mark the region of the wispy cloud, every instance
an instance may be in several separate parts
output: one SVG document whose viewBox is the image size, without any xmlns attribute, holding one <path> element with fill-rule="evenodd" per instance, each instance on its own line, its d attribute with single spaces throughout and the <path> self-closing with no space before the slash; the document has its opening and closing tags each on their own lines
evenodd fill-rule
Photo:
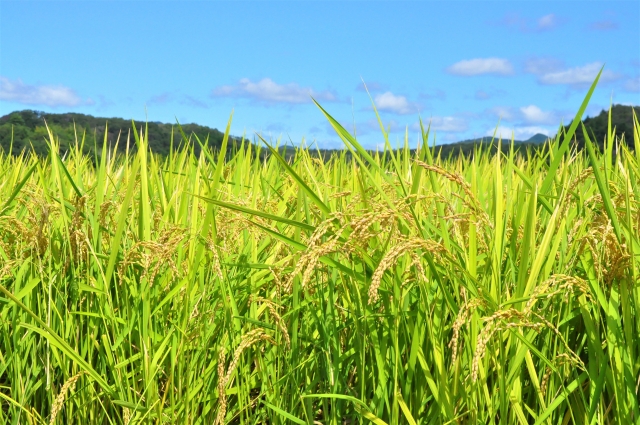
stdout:
<svg viewBox="0 0 640 425">
<path fill-rule="evenodd" d="M 454 75 L 467 76 L 473 76 L 486 74 L 501 75 L 512 75 L 514 71 L 511 63 L 506 59 L 493 57 L 489 58 L 479 58 L 467 60 L 463 60 L 456 63 L 447 68 L 447 72 Z"/>
<path fill-rule="evenodd" d="M 116 102 L 115 102 L 109 98 L 103 95 L 99 95 L 97 96 L 98 100 L 96 103 L 96 111 L 101 112 L 105 111 L 112 107 L 116 105 Z"/>
<path fill-rule="evenodd" d="M 547 14 L 536 19 L 527 18 L 523 17 L 519 14 L 515 14 L 508 14 L 501 20 L 496 23 L 525 33 L 540 32 L 548 31 L 556 28 L 567 21 L 565 20 L 552 13 Z"/>
<path fill-rule="evenodd" d="M 490 94 L 483 90 L 477 90 L 474 96 L 477 100 L 484 100 L 488 99 L 492 97 Z"/>
<path fill-rule="evenodd" d="M 356 87 L 356 91 L 360 91 L 365 92 L 368 90 L 370 92 L 378 92 L 383 90 L 384 89 L 384 85 L 378 82 L 372 81 L 373 82 L 369 82 L 359 83 Z"/>
<path fill-rule="evenodd" d="M 463 132 L 468 130 L 468 122 L 463 118 L 451 116 L 435 116 L 428 119 L 424 119 L 423 122 L 425 129 L 430 125 L 430 130 L 456 133 Z M 420 123 L 414 123 L 410 128 L 415 131 L 420 131 Z"/>
<path fill-rule="evenodd" d="M 591 84 L 595 79 L 603 64 L 600 62 L 594 62 L 581 66 L 571 68 L 567 68 L 562 60 L 550 57 L 528 58 L 524 64 L 524 71 L 536 75 L 539 83 L 547 85 L 555 85 L 562 84 L 579 87 Z M 621 75 L 605 69 L 600 78 L 600 82 L 614 81 L 620 79 Z"/>
<path fill-rule="evenodd" d="M 531 104 L 517 108 L 509 106 L 496 106 L 485 109 L 481 116 L 487 119 L 500 119 L 501 121 L 514 122 L 520 125 L 546 124 L 551 125 L 555 125 L 559 124 L 562 117 L 562 113 L 558 111 L 546 111 L 535 105 Z"/>
<path fill-rule="evenodd" d="M 90 99 L 83 100 L 70 88 L 60 85 L 32 85 L 26 84 L 20 79 L 13 80 L 0 76 L 0 100 L 8 101 L 28 105 L 44 105 L 54 107 L 67 106 L 90 105 L 96 103 Z"/>
<path fill-rule="evenodd" d="M 515 140 L 526 140 L 538 133 L 543 134 L 547 136 L 551 136 L 552 132 L 548 129 L 544 127 L 536 126 L 508 127 L 500 126 L 496 131 L 495 127 L 488 129 L 485 133 L 486 136 L 493 136 L 495 130 L 496 134 L 496 137 L 500 137 L 503 139 L 511 139 L 512 134 Z"/>
<path fill-rule="evenodd" d="M 499 106 L 495 106 L 490 108 L 489 108 L 484 111 L 483 115 L 497 118 L 501 120 L 505 120 L 509 121 L 514 119 L 517 113 L 515 109 L 511 107 Z"/>
<path fill-rule="evenodd" d="M 331 101 L 337 101 L 337 95 L 331 91 L 317 91 L 309 87 L 302 87 L 296 83 L 279 84 L 268 78 L 264 78 L 256 82 L 254 82 L 247 78 L 243 78 L 235 85 L 228 85 L 220 86 L 214 89 L 211 94 L 212 97 L 242 97 L 268 103 L 276 103 L 299 104 L 311 102 L 311 96 L 318 100 Z"/>
<path fill-rule="evenodd" d="M 181 104 L 187 106 L 195 107 L 197 108 L 208 109 L 209 105 L 205 102 L 194 97 L 188 95 L 184 95 L 180 101 Z"/>
<path fill-rule="evenodd" d="M 169 102 L 174 100 L 174 95 L 170 93 L 166 92 L 153 96 L 148 100 L 148 104 L 152 105 L 155 104 L 165 104 Z"/>
<path fill-rule="evenodd" d="M 640 77 L 636 77 L 627 80 L 624 85 L 624 89 L 629 92 L 640 92 Z"/>
<path fill-rule="evenodd" d="M 533 57 L 527 59 L 524 64 L 524 72 L 531 73 L 537 75 L 553 72 L 561 70 L 564 66 L 564 62 L 558 59 L 550 57 Z"/>
<path fill-rule="evenodd" d="M 431 124 L 431 128 L 435 130 L 447 132 L 465 132 L 468 128 L 468 124 L 463 118 L 448 116 L 443 117 L 432 117 L 430 120 Z"/>
<path fill-rule="evenodd" d="M 555 71 L 542 73 L 537 80 L 542 84 L 551 85 L 563 84 L 570 85 L 587 85 L 593 83 L 603 64 L 600 62 L 594 62 L 583 66 L 581 66 Z M 620 76 L 609 70 L 604 70 L 600 78 L 601 82 L 617 80 Z"/>
<path fill-rule="evenodd" d="M 497 22 L 498 25 L 502 25 L 522 31 L 526 31 L 527 27 L 527 21 L 519 14 L 510 13 L 506 15 L 501 20 Z"/>
<path fill-rule="evenodd" d="M 618 24 L 615 22 L 609 19 L 603 19 L 605 20 L 595 21 L 588 25 L 588 29 L 594 31 L 610 31 L 618 29 Z"/>
<path fill-rule="evenodd" d="M 538 106 L 534 105 L 530 105 L 519 108 L 525 122 L 532 124 L 551 124 L 556 123 L 557 120 L 554 113 L 546 111 L 542 111 Z"/>
<path fill-rule="evenodd" d="M 442 100 L 446 100 L 446 93 L 444 90 L 440 89 L 436 89 L 430 92 L 423 92 L 418 95 L 419 99 L 430 100 L 435 99 Z"/>
<path fill-rule="evenodd" d="M 401 95 L 396 95 L 389 91 L 375 96 L 374 101 L 377 109 L 381 111 L 386 111 L 402 115 L 415 113 L 419 111 L 420 107 L 417 103 L 408 101 L 406 97 Z"/>
<path fill-rule="evenodd" d="M 542 17 L 537 20 L 537 30 L 542 31 L 550 30 L 559 25 L 559 21 L 556 15 L 552 13 Z"/>
<path fill-rule="evenodd" d="M 167 92 L 163 92 L 163 93 L 153 96 L 146 102 L 150 105 L 161 105 L 173 102 L 175 102 L 181 105 L 205 109 L 209 108 L 209 105 L 205 102 L 192 96 L 188 95 L 180 95 L 173 93 Z"/>
<path fill-rule="evenodd" d="M 506 92 L 505 90 L 492 88 L 487 90 L 481 89 L 477 90 L 474 95 L 475 100 L 487 100 L 495 97 L 504 95 Z"/>
<path fill-rule="evenodd" d="M 286 126 L 282 123 L 272 123 L 267 125 L 265 129 L 270 132 L 281 133 L 289 130 L 289 126 Z"/>
<path fill-rule="evenodd" d="M 404 131 L 405 127 L 401 125 L 395 120 L 390 120 L 383 123 L 385 130 L 391 133 L 397 132 Z M 380 132 L 380 126 L 378 121 L 374 119 L 370 119 L 363 124 L 356 128 L 361 128 L 366 125 L 372 132 Z"/>
<path fill-rule="evenodd" d="M 359 123 L 355 123 L 353 120 L 337 118 L 338 123 L 347 131 L 352 134 L 355 132 L 358 136 L 365 134 L 369 132 L 366 128 L 362 127 Z M 323 128 L 326 135 L 331 136 L 336 136 L 336 131 L 333 127 L 331 123 L 325 120 L 323 123 L 313 127 L 316 130 Z M 312 131 L 313 134 L 317 134 L 317 131 Z"/>
<path fill-rule="evenodd" d="M 460 141 L 460 135 L 453 133 L 445 133 L 438 136 L 438 143 L 447 143 L 456 142 Z"/>
</svg>

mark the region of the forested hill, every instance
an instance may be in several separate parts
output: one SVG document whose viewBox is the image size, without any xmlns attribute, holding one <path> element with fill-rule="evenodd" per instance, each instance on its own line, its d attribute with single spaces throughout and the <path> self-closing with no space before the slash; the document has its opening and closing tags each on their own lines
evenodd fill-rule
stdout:
<svg viewBox="0 0 640 425">
<path fill-rule="evenodd" d="M 0 145 L 4 151 L 8 152 L 11 142 L 13 130 L 13 152 L 18 153 L 25 148 L 30 150 L 31 144 L 38 155 L 46 155 L 48 134 L 45 125 L 45 121 L 54 134 L 59 138 L 62 150 L 75 141 L 76 132 L 80 140 L 86 130 L 85 149 L 87 153 L 93 152 L 95 140 L 100 150 L 104 141 L 105 125 L 108 130 L 107 138 L 109 145 L 114 146 L 120 134 L 119 150 L 126 149 L 127 136 L 132 129 L 132 121 L 120 118 L 105 118 L 75 113 L 64 113 L 58 114 L 41 112 L 29 110 L 22 110 L 0 117 Z M 148 140 L 152 152 L 163 155 L 168 154 L 170 150 L 172 134 L 175 148 L 181 143 L 182 138 L 176 125 L 157 122 L 148 122 Z M 220 148 L 224 134 L 216 129 L 196 124 L 181 124 L 182 128 L 187 136 L 197 135 L 203 143 L 209 137 L 209 145 L 216 148 Z M 197 153 L 200 149 L 198 144 L 192 136 L 191 138 Z M 146 125 L 142 122 L 135 122 L 138 131 Z M 130 139 L 130 145 L 135 147 L 135 140 L 132 133 Z"/>
<path fill-rule="evenodd" d="M 613 105 L 611 114 L 612 130 L 615 128 L 615 133 L 619 140 L 624 133 L 624 139 L 627 145 L 634 150 L 633 123 L 633 113 L 632 109 L 635 110 L 636 115 L 640 120 L 640 107 L 636 106 L 618 105 Z M 591 141 L 603 149 L 608 126 L 608 111 L 602 110 L 598 116 L 584 118 L 583 123 L 589 135 Z M 456 156 L 460 154 L 469 155 L 473 152 L 475 146 L 479 144 L 490 144 L 492 137 L 483 137 L 485 138 L 466 140 L 441 146 L 441 153 L 443 157 L 451 156 Z M 537 134 L 527 140 L 522 141 L 514 140 L 515 149 L 536 149 L 549 138 L 541 134 Z M 574 142 L 578 145 L 578 149 L 584 149 L 585 143 L 583 130 L 579 125 L 574 134 Z M 501 140 L 503 146 L 511 142 L 509 138 Z M 569 122 L 564 128 L 564 132 L 568 131 L 571 123 Z M 496 141 L 493 141 L 492 151 L 497 150 L 496 145 Z"/>
<path fill-rule="evenodd" d="M 75 141 L 75 133 L 81 138 L 86 131 L 84 151 L 88 153 L 93 152 L 95 140 L 100 150 L 104 138 L 105 126 L 108 122 L 107 140 L 110 145 L 114 145 L 120 134 L 119 150 L 125 150 L 127 137 L 132 128 L 132 121 L 120 118 L 106 118 L 74 113 L 54 114 L 27 110 L 10 113 L 0 118 L 0 147 L 7 153 L 13 136 L 13 153 L 16 154 L 32 146 L 37 154 L 46 156 L 48 136 L 44 121 L 59 139 L 63 150 Z M 176 125 L 157 122 L 148 122 L 148 140 L 152 152 L 162 155 L 168 154 L 171 148 L 172 130 L 175 149 L 183 142 Z M 616 135 L 623 136 L 629 147 L 634 148 L 632 107 L 639 116 L 640 106 L 612 105 L 612 127 L 616 127 Z M 208 137 L 210 147 L 219 148 L 224 134 L 216 129 L 196 124 L 181 124 L 185 134 L 190 137 L 197 154 L 201 148 L 192 136 L 194 133 L 203 143 Z M 603 111 L 595 117 L 587 117 L 583 122 L 593 142 L 602 147 L 607 133 L 608 111 Z M 478 143 L 490 143 L 490 138 L 463 141 L 439 146 L 443 156 L 463 154 L 470 154 Z M 519 147 L 536 149 L 546 138 L 542 135 L 536 135 L 530 139 L 515 143 Z M 584 148 L 584 136 L 580 126 L 574 134 L 579 148 Z M 283 148 L 286 157 L 294 151 Z M 324 151 L 320 154 L 327 157 L 332 151 Z M 144 127 L 144 123 L 136 123 L 138 130 Z M 136 145 L 132 134 L 129 145 Z M 239 139 L 232 137 L 231 144 Z"/>
<path fill-rule="evenodd" d="M 615 126 L 615 131 L 616 135 L 620 136 L 624 133 L 624 139 L 626 143 L 630 148 L 634 149 L 634 140 L 633 133 L 634 129 L 633 118 L 633 111 L 640 121 L 640 106 L 614 105 L 612 107 L 611 120 L 612 132 Z M 609 114 L 607 110 L 602 110 L 599 115 L 592 117 L 588 117 L 583 120 L 584 125 L 587 130 L 590 140 L 602 148 L 608 129 L 608 118 Z M 584 132 L 579 126 L 575 134 L 576 141 L 580 149 L 584 148 L 585 144 Z M 565 126 L 565 131 L 568 130 L 570 123 Z"/>
</svg>

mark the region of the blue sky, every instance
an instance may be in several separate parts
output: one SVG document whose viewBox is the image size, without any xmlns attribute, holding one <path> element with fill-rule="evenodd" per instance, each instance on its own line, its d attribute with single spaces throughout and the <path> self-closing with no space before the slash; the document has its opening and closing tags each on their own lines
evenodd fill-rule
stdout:
<svg viewBox="0 0 640 425">
<path fill-rule="evenodd" d="M 391 142 L 402 140 L 407 129 L 412 146 L 417 142 L 419 117 L 432 124 L 440 144 L 492 134 L 500 118 L 503 136 L 526 139 L 536 133 L 555 134 L 559 122 L 572 119 L 601 65 L 606 68 L 586 114 L 595 116 L 611 102 L 640 105 L 640 1 L 450 1 L 374 2 L 286 1 L 282 2 L 160 1 L 0 1 L 0 116 L 21 108 L 63 113 L 70 111 L 102 116 L 166 122 L 197 123 L 223 129 L 233 109 L 232 134 L 253 137 L 257 132 L 268 138 L 317 143 L 321 147 L 341 147 L 341 143 L 309 96 L 314 97 L 367 147 L 374 147 L 383 141 L 364 81 L 385 125 L 391 130 Z"/>
</svg>

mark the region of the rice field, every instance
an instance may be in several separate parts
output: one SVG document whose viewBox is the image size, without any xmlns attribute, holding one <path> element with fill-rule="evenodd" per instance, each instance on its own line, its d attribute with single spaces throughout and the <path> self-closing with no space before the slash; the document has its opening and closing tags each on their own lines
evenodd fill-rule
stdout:
<svg viewBox="0 0 640 425">
<path fill-rule="evenodd" d="M 393 150 L 382 125 L 385 152 L 369 153 L 318 104 L 345 144 L 345 152 L 323 160 L 302 147 L 287 161 L 268 140 L 259 145 L 244 143 L 225 156 L 231 118 L 221 154 L 205 146 L 198 157 L 188 148 L 160 158 L 147 150 L 144 126 L 118 141 L 129 146 L 125 154 L 113 154 L 105 141 L 97 157 L 82 155 L 81 144 L 90 142 L 79 134 L 76 148 L 61 154 L 56 134 L 49 134 L 50 156 L 0 154 L 0 423 L 7 424 L 576 424 L 640 424 L 640 152 L 631 152 L 611 127 L 602 153 L 588 140 L 586 151 L 575 151 L 570 142 L 595 86 L 594 82 L 568 133 L 548 142 L 542 150 L 517 153 L 505 139 L 497 156 L 479 147 L 471 157 L 442 158 L 428 142 L 433 138 L 426 123 L 420 148 Z M 640 147 L 640 125 L 627 135 Z"/>
</svg>

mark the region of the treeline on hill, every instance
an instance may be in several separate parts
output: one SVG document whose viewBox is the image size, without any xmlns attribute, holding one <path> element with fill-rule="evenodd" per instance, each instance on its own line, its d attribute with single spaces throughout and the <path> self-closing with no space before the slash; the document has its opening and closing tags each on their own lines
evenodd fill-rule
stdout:
<svg viewBox="0 0 640 425">
<path fill-rule="evenodd" d="M 611 116 L 611 127 L 618 136 L 624 134 L 624 140 L 631 149 L 635 149 L 633 133 L 634 129 L 633 120 L 633 112 L 639 120 L 640 106 L 613 105 Z M 609 112 L 603 109 L 600 114 L 594 117 L 587 117 L 583 122 L 592 143 L 597 144 L 601 149 L 604 145 L 604 141 L 607 136 L 608 126 L 608 120 Z M 586 145 L 583 130 L 578 127 L 575 138 L 579 149 L 583 149 Z M 569 126 L 563 127 L 567 131 Z"/>
<path fill-rule="evenodd" d="M 130 149 L 136 149 L 133 135 L 129 135 L 132 129 L 132 121 L 119 118 L 107 118 L 75 113 L 54 114 L 29 110 L 24 110 L 11 113 L 0 118 L 0 147 L 7 153 L 12 143 L 12 154 L 18 154 L 24 150 L 32 150 L 39 155 L 46 155 L 48 151 L 47 144 L 48 135 L 44 121 L 59 139 L 61 148 L 65 150 L 76 141 L 76 133 L 80 140 L 85 133 L 84 152 L 92 155 L 96 146 L 100 151 L 104 138 L 105 126 L 108 132 L 107 140 L 110 147 L 114 146 L 120 136 L 118 149 L 122 151 L 126 148 L 127 137 L 130 136 Z M 185 146 L 175 124 L 148 122 L 148 135 L 149 147 L 155 154 L 168 155 L 171 149 L 172 133 L 174 149 Z M 638 106 L 613 105 L 611 121 L 616 130 L 616 134 L 625 135 L 624 140 L 631 149 L 635 148 L 633 137 L 633 108 L 638 116 Z M 203 142 L 208 138 L 210 148 L 219 149 L 223 138 L 223 133 L 216 129 L 196 124 L 181 124 L 195 151 L 199 155 L 200 147 L 193 136 L 194 134 Z M 463 155 L 470 156 L 479 144 L 491 144 L 491 138 L 486 137 L 437 146 L 437 150 L 444 157 Z M 608 111 L 603 110 L 600 114 L 594 117 L 587 117 L 583 122 L 594 144 L 602 148 L 607 133 L 608 119 Z M 514 141 L 515 148 L 521 153 L 539 148 L 546 139 L 544 135 L 538 134 L 525 141 Z M 309 154 L 327 159 L 334 153 L 340 153 L 340 150 L 310 150 Z M 577 128 L 574 138 L 580 150 L 584 147 L 584 136 L 581 128 Z M 282 154 L 288 158 L 294 155 L 295 148 L 280 147 Z M 237 146 L 241 139 L 232 136 L 228 149 Z M 493 140 L 492 151 L 497 151 L 497 142 Z M 136 123 L 138 132 L 146 123 Z M 503 146 L 509 145 L 510 140 L 503 140 Z M 351 154 L 345 153 L 347 161 Z M 263 149 L 262 155 L 268 153 Z"/>
<path fill-rule="evenodd" d="M 81 141 L 85 133 L 84 153 L 93 154 L 96 145 L 99 151 L 102 147 L 106 126 L 108 146 L 114 147 L 119 136 L 118 150 L 125 151 L 128 137 L 131 150 L 135 148 L 135 140 L 132 130 L 132 121 L 120 118 L 105 118 L 76 113 L 64 113 L 58 114 L 41 112 L 30 110 L 22 110 L 0 117 L 0 145 L 4 151 L 8 153 L 13 139 L 12 153 L 18 154 L 24 149 L 29 150 L 33 147 L 34 152 L 39 155 L 46 155 L 48 151 L 47 143 L 48 133 L 45 124 L 49 127 L 55 136 L 59 138 L 61 149 L 65 150 L 76 141 L 76 133 Z M 182 137 L 176 125 L 157 122 L 149 122 L 147 136 L 151 150 L 156 154 L 165 155 L 169 154 L 171 148 L 172 132 L 174 148 L 178 148 L 182 141 Z M 219 149 L 223 138 L 223 133 L 216 129 L 196 124 L 181 124 L 183 131 L 190 138 L 196 152 L 199 153 L 200 146 L 192 135 L 196 134 L 203 143 L 208 137 L 210 146 Z M 145 129 L 146 123 L 136 122 L 137 130 Z"/>
<path fill-rule="evenodd" d="M 498 149 L 498 139 L 486 138 L 482 138 L 437 146 L 436 150 L 442 158 L 456 157 L 460 155 L 471 156 L 476 148 L 482 145 L 484 150 L 495 154 Z M 513 140 L 515 153 L 523 154 L 529 151 L 534 151 L 542 147 L 547 138 L 541 141 L 525 141 Z M 502 139 L 501 146 L 502 151 L 510 146 L 511 140 Z"/>
<path fill-rule="evenodd" d="M 631 150 L 635 149 L 633 134 L 633 111 L 640 119 L 639 106 L 613 105 L 611 109 L 611 125 L 619 140 L 624 134 L 624 141 Z M 491 136 L 478 139 L 474 139 L 438 146 L 436 149 L 443 158 L 454 157 L 460 155 L 471 156 L 478 145 L 485 145 L 486 150 L 490 144 L 490 151 L 494 154 L 497 150 L 497 140 L 492 140 Z M 608 126 L 608 110 L 602 110 L 598 116 L 584 118 L 583 123 L 593 144 L 597 146 L 602 150 L 604 146 L 604 141 L 607 136 Z M 537 134 L 525 141 L 514 140 L 514 149 L 520 153 L 536 150 L 543 146 L 548 137 L 541 134 Z M 580 125 L 574 133 L 573 140 L 579 150 L 584 149 L 585 145 L 584 133 Z M 502 139 L 502 150 L 511 143 L 511 139 Z M 569 131 L 569 125 L 562 127 L 563 133 Z"/>
</svg>

